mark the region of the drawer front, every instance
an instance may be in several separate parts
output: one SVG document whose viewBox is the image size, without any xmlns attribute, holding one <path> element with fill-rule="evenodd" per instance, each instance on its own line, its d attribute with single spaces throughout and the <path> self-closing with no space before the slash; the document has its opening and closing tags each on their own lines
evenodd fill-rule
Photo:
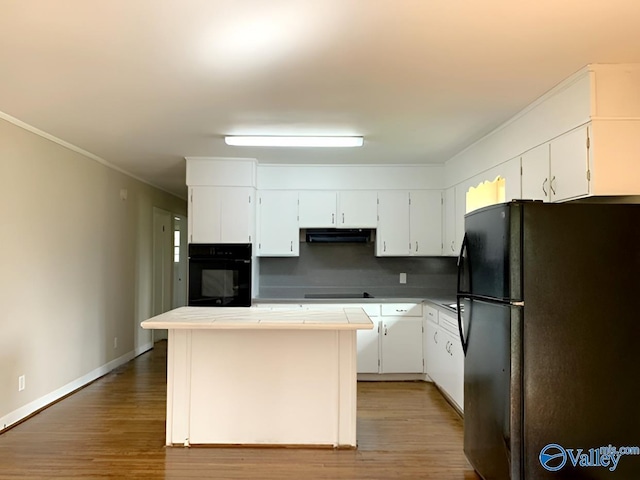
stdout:
<svg viewBox="0 0 640 480">
<path fill-rule="evenodd" d="M 429 305 L 425 304 L 424 307 L 425 318 L 428 320 L 433 322 L 437 324 L 438 322 L 438 309 L 435 308 Z"/>
<path fill-rule="evenodd" d="M 401 303 L 397 304 L 381 304 L 381 316 L 401 316 L 422 317 L 422 304 L 420 303 L 417 304 L 413 303 Z"/>
<path fill-rule="evenodd" d="M 457 318 L 452 315 L 446 314 L 441 311 L 439 313 L 439 324 L 444 328 L 452 333 L 457 336 L 459 336 L 458 325 Z"/>
</svg>

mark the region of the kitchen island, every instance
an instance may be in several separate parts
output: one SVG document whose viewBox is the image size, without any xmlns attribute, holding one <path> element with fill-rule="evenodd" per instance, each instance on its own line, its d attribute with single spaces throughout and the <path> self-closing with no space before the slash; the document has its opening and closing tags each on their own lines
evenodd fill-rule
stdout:
<svg viewBox="0 0 640 480">
<path fill-rule="evenodd" d="M 373 328 L 373 324 L 361 307 L 326 311 L 230 307 L 182 307 L 148 319 L 141 324 L 144 329 L 168 329 L 166 445 L 263 445 L 356 447 L 356 330 Z"/>
</svg>

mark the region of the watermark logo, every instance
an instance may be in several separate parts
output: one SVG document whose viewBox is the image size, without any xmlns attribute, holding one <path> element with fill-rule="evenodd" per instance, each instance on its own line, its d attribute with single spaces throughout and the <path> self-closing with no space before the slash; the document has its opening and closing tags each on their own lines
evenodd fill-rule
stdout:
<svg viewBox="0 0 640 480">
<path fill-rule="evenodd" d="M 567 455 L 565 449 L 561 446 L 557 444 L 548 444 L 540 451 L 539 459 L 542 466 L 549 471 L 557 471 L 565 466 L 567 459 Z"/>
<path fill-rule="evenodd" d="M 591 448 L 587 450 L 581 449 L 567 449 L 557 444 L 548 444 L 540 450 L 539 459 L 541 466 L 551 472 L 560 471 L 568 462 L 575 467 L 599 467 L 606 468 L 612 472 L 616 470 L 620 460 L 623 455 L 640 455 L 640 447 L 636 446 L 624 447 L 617 447 L 610 445 L 597 448 Z"/>
</svg>

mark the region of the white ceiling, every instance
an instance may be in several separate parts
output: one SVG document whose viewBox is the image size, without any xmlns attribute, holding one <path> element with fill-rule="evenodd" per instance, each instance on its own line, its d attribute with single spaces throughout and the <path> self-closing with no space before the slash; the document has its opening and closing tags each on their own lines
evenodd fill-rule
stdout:
<svg viewBox="0 0 640 480">
<path fill-rule="evenodd" d="M 153 184 L 184 197 L 184 156 L 252 157 L 263 163 L 442 163 L 510 117 L 566 77 L 589 63 L 640 62 L 640 0 L 621 0 L 279 0 L 0 0 L 0 111 L 77 146 Z M 224 134 L 357 134 L 365 136 L 365 147 L 355 149 L 265 149 L 225 146 Z"/>
</svg>

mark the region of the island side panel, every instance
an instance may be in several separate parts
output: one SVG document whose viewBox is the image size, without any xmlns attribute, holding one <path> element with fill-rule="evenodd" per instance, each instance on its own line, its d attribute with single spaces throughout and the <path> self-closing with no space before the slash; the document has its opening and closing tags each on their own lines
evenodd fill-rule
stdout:
<svg viewBox="0 0 640 480">
<path fill-rule="evenodd" d="M 357 360 L 356 331 L 352 330 L 350 331 L 337 331 L 339 346 L 339 362 L 338 366 L 339 384 L 339 408 L 338 431 L 338 446 L 356 446 L 357 390 Z"/>
<path fill-rule="evenodd" d="M 339 334 L 333 330 L 196 330 L 192 335 L 190 443 L 195 444 L 270 444 L 293 445 L 339 445 L 340 372 Z"/>
<path fill-rule="evenodd" d="M 188 443 L 189 433 L 190 402 L 191 388 L 191 330 L 185 330 L 169 329 L 168 334 L 167 375 L 167 410 L 166 433 L 166 444 L 171 445 Z"/>
</svg>

